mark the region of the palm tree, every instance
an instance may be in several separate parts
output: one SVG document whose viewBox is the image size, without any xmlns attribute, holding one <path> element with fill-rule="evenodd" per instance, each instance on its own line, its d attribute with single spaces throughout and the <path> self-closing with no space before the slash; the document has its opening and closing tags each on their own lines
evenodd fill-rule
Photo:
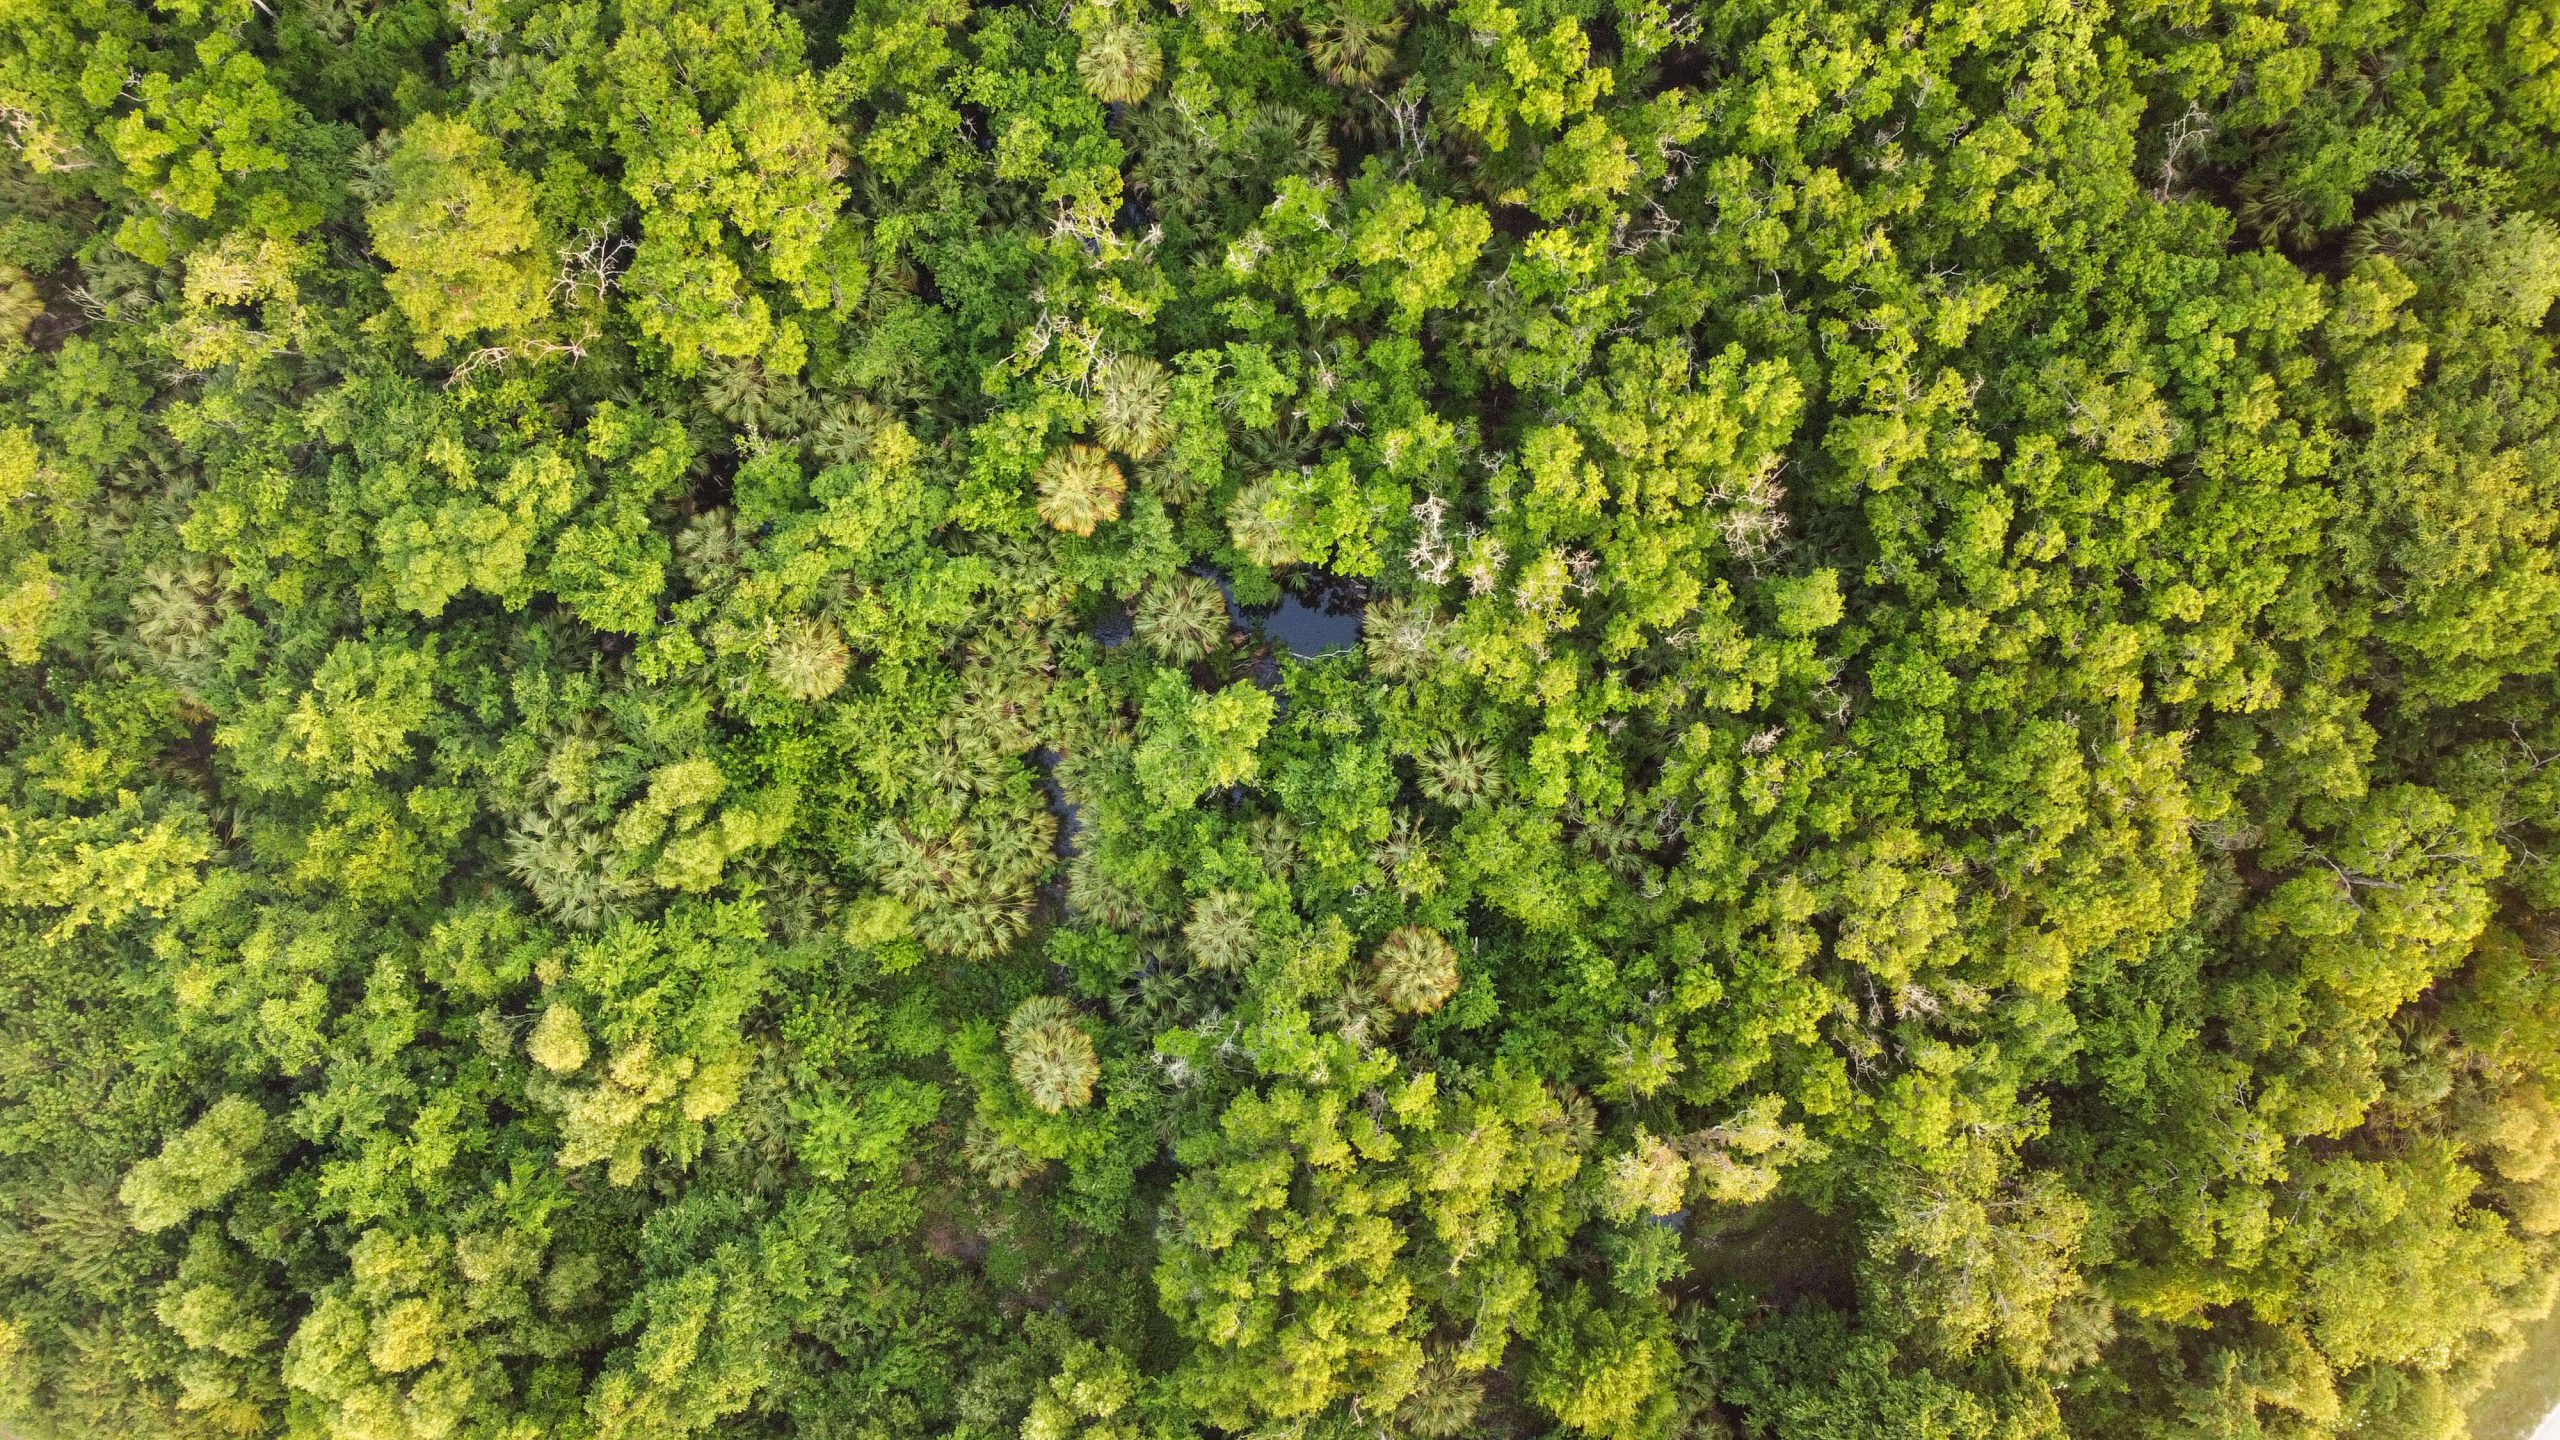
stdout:
<svg viewBox="0 0 2560 1440">
<path fill-rule="evenodd" d="M 919 833 L 901 824 L 883 824 L 865 839 L 861 847 L 881 887 L 913 909 L 915 937 L 934 955 L 979 961 L 1001 955 L 1027 932 L 1032 904 L 1031 883 L 1048 862 L 1044 813 L 1035 811 L 1032 834 L 1043 838 L 1026 843 L 1008 839 L 1004 848 L 983 844 L 985 833 L 1008 835 L 1017 827 L 1001 810 L 981 805 L 965 824 L 946 832 Z"/>
<path fill-rule="evenodd" d="M 973 867 L 966 836 L 920 833 L 903 824 L 883 823 L 864 840 L 861 849 L 880 885 L 894 897 L 920 909 L 947 893 L 958 893 L 972 885 Z"/>
<path fill-rule="evenodd" d="M 996 754 L 1012 757 L 1039 744 L 1041 712 L 1053 685 L 1042 667 L 1048 661 L 1048 641 L 1026 627 L 994 636 L 995 646 L 973 652 L 963 666 L 961 702 L 950 718 L 954 727 L 943 732 L 957 744 L 964 732 L 971 740 Z"/>
<path fill-rule="evenodd" d="M 704 402 L 713 413 L 732 424 L 751 430 L 763 430 L 775 409 L 762 369 L 751 360 L 716 360 L 708 369 L 703 390 Z"/>
<path fill-rule="evenodd" d="M 1078 444 L 1054 452 L 1042 465 L 1035 479 L 1040 497 L 1036 508 L 1042 519 L 1059 531 L 1080 536 L 1091 536 L 1096 526 L 1119 518 L 1126 485 L 1118 465 L 1100 447 Z"/>
<path fill-rule="evenodd" d="M 1394 820 L 1389 835 L 1376 846 L 1372 857 L 1389 874 L 1399 893 L 1409 899 L 1422 897 L 1436 892 L 1445 881 L 1438 866 L 1428 829 L 1411 814 L 1399 813 Z"/>
<path fill-rule="evenodd" d="M 1149 898 L 1108 869 L 1092 851 L 1078 853 L 1069 868 L 1069 903 L 1076 916 L 1118 930 L 1138 934 L 1159 933 L 1166 926 Z"/>
<path fill-rule="evenodd" d="M 1241 969 L 1252 960 L 1259 941 L 1257 909 L 1249 897 L 1233 889 L 1219 889 L 1194 901 L 1182 936 L 1194 964 L 1211 971 L 1230 972 Z"/>
<path fill-rule="evenodd" d="M 200 697 L 204 685 L 214 677 L 218 658 L 213 635 L 236 608 L 222 573 L 213 561 L 187 556 L 178 561 L 153 565 L 131 600 L 134 635 L 145 653 L 191 697 Z"/>
<path fill-rule="evenodd" d="M 1000 1137 L 981 1123 L 973 1120 L 966 1131 L 962 1149 L 964 1162 L 996 1189 L 1015 1190 L 1041 1173 L 1046 1163 Z"/>
<path fill-rule="evenodd" d="M 1107 446 L 1134 459 L 1144 459 L 1160 451 L 1171 437 L 1165 413 L 1171 395 L 1165 367 L 1149 356 L 1125 354 L 1112 357 L 1101 365 L 1094 381 L 1094 425 L 1098 437 Z"/>
<path fill-rule="evenodd" d="M 796 700 L 813 703 L 825 699 L 843 685 L 850 662 L 850 651 L 834 624 L 823 617 L 802 617 L 790 623 L 768 653 L 767 670 L 775 685 Z"/>
<path fill-rule="evenodd" d="M 1497 798 L 1505 786 L 1498 756 L 1491 749 L 1469 739 L 1434 736 L 1417 759 L 1420 787 L 1427 798 L 1463 811 Z"/>
<path fill-rule="evenodd" d="M 1029 898 L 1026 894 L 996 892 L 947 895 L 918 909 L 914 923 L 916 938 L 929 952 L 942 957 L 969 960 L 989 960 L 1003 954 L 1028 931 Z"/>
<path fill-rule="evenodd" d="M 1459 986 L 1457 955 L 1447 939 L 1435 930 L 1418 926 L 1402 926 L 1390 932 L 1374 954 L 1371 962 L 1372 980 L 1378 994 L 1392 1009 L 1408 1014 L 1428 1014 L 1440 1008 Z"/>
<path fill-rule="evenodd" d="M 1141 967 L 1133 983 L 1125 985 L 1112 999 L 1114 1013 L 1125 1027 L 1151 1034 L 1193 1025 L 1212 1014 L 1219 987 L 1204 984 L 1201 971 L 1171 966 L 1161 955 L 1142 951 Z"/>
<path fill-rule="evenodd" d="M 971 796 L 984 790 L 994 779 L 990 769 L 972 749 L 958 744 L 933 744 L 927 746 L 903 768 L 920 793 L 936 802 L 947 802 L 955 807 L 965 805 Z"/>
<path fill-rule="evenodd" d="M 1159 498 L 1168 506 L 1188 506 L 1197 503 L 1208 492 L 1199 474 L 1170 455 L 1161 454 L 1138 467 L 1138 480 L 1142 490 Z"/>
<path fill-rule="evenodd" d="M 1135 21 L 1113 16 L 1086 31 L 1076 64 L 1078 73 L 1089 93 L 1104 103 L 1129 104 L 1144 100 L 1159 80 L 1163 64 L 1160 49 L 1147 27 Z"/>
<path fill-rule="evenodd" d="M 1383 75 L 1394 60 L 1395 46 L 1407 25 L 1404 16 L 1372 0 L 1338 0 L 1333 4 L 1311 10 L 1305 23 L 1307 52 L 1318 73 L 1333 84 L 1348 87 L 1367 87 Z"/>
<path fill-rule="evenodd" d="M 724 506 L 702 512 L 688 521 L 676 535 L 675 552 L 679 571 L 697 593 L 712 594 L 737 578 L 743 551 L 734 526 L 732 512 Z"/>
<path fill-rule="evenodd" d="M 1268 874 L 1277 879 L 1287 880 L 1294 872 L 1299 859 L 1298 826 L 1284 816 L 1274 814 L 1253 817 L 1245 826 L 1245 843 Z"/>
<path fill-rule="evenodd" d="M 812 458 L 822 466 L 853 463 L 868 453 L 874 437 L 888 417 L 879 405 L 865 396 L 833 396 L 810 390 L 801 395 L 794 418 L 806 437 Z"/>
<path fill-rule="evenodd" d="M 1388 1008 L 1374 987 L 1356 978 L 1345 978 L 1333 992 L 1315 1004 L 1315 1016 L 1357 1047 L 1366 1050 L 1380 1038 L 1375 1032 L 1384 1031 Z"/>
<path fill-rule="evenodd" d="M 1045 1113 L 1055 1114 L 1090 1103 L 1100 1067 L 1094 1046 L 1068 1001 L 1058 996 L 1035 996 L 1020 1003 L 1007 1021 L 1003 1037 L 1014 1079 L 1034 1105 Z"/>
<path fill-rule="evenodd" d="M 1284 498 L 1274 480 L 1266 477 L 1242 487 L 1228 506 L 1227 521 L 1237 551 L 1256 564 L 1271 567 L 1296 563 L 1303 558 L 1290 534 Z"/>
<path fill-rule="evenodd" d="M 1539 1122 L 1541 1131 L 1559 1143 L 1563 1149 L 1576 1153 L 1587 1152 L 1597 1142 L 1598 1120 L 1596 1107 L 1589 1097 L 1576 1088 L 1563 1087 L 1556 1093 L 1557 1107 L 1555 1112 Z"/>
<path fill-rule="evenodd" d="M 1415 680 L 1427 675 L 1439 657 L 1442 622 L 1436 606 L 1422 598 L 1390 598 L 1369 606 L 1362 625 L 1362 650 L 1371 670 L 1391 680 Z"/>
<path fill-rule="evenodd" d="M 1658 839 L 1653 825 L 1621 808 L 1583 818 L 1577 841 L 1579 847 L 1600 861 L 1621 881 L 1632 881 L 1642 876 L 1648 866 L 1646 852 Z"/>
<path fill-rule="evenodd" d="M 1132 636 L 1143 646 L 1173 663 L 1188 664 L 1208 657 L 1227 639 L 1230 621 L 1219 585 L 1204 577 L 1185 572 L 1151 582 L 1140 594 L 1132 618 Z"/>
<path fill-rule="evenodd" d="M 520 819 L 509 839 L 508 869 L 555 918 L 577 929 L 596 929 L 613 916 L 621 904 L 638 894 L 638 886 L 621 874 L 619 856 L 604 828 L 589 824 L 576 814 L 553 804 Z"/>
<path fill-rule="evenodd" d="M 1029 888 L 1053 863 L 1058 823 L 1034 792 L 1020 792 L 984 802 L 973 808 L 968 827 L 975 841 L 981 870 L 992 886 L 1008 891 Z"/>
<path fill-rule="evenodd" d="M 1395 1414 L 1405 1432 L 1425 1440 L 1449 1440 L 1469 1429 L 1483 1401 L 1482 1380 L 1458 1370 L 1447 1357 L 1434 1357 L 1423 1364 L 1412 1392 L 1400 1404 Z"/>
</svg>

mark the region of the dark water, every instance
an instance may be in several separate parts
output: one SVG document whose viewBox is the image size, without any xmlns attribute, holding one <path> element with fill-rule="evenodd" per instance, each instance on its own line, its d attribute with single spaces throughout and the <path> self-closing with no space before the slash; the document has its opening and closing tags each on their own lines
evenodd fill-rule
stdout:
<svg viewBox="0 0 2560 1440">
<path fill-rule="evenodd" d="M 1285 594 L 1278 605 L 1256 619 L 1259 627 L 1299 658 L 1312 658 L 1349 651 L 1359 643 L 1363 615 L 1358 607 L 1336 609 L 1329 599 L 1313 606 L 1295 594 Z"/>
<path fill-rule="evenodd" d="M 1134 633 L 1131 613 L 1125 605 L 1115 603 L 1095 622 L 1093 633 L 1098 642 L 1106 649 L 1115 649 L 1129 641 Z"/>
<path fill-rule="evenodd" d="M 1292 576 L 1276 605 L 1240 606 L 1228 576 L 1213 567 L 1198 572 L 1216 581 L 1225 596 L 1232 621 L 1250 634 L 1268 639 L 1296 658 L 1309 659 L 1346 652 L 1358 646 L 1368 594 L 1360 582 L 1320 571 L 1305 571 Z"/>
<path fill-rule="evenodd" d="M 1063 789 L 1055 777 L 1055 770 L 1062 757 L 1054 750 L 1044 746 L 1034 751 L 1031 758 L 1038 772 L 1037 782 L 1047 799 L 1047 807 L 1058 822 L 1056 853 L 1062 858 L 1071 858 L 1076 852 L 1075 839 L 1081 828 L 1079 807 L 1066 799 Z"/>
</svg>

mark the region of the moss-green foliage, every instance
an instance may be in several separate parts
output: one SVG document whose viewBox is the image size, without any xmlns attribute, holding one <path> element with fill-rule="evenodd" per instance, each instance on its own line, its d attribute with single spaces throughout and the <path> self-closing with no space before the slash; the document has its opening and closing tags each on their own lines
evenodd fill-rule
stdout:
<svg viewBox="0 0 2560 1440">
<path fill-rule="evenodd" d="M 2448 1437 L 2560 1274 L 2560 921 L 2560 35 L 2521 4 L 1803 0 L 1076 0 L 1062 8 L 843 0 L 44 0 L 0 12 L 0 1419 L 10 1435 L 309 1440 L 1183 1440 L 1187 1437 Z M 1303 643 L 1282 600 L 1363 611 L 1356 647 Z"/>
</svg>

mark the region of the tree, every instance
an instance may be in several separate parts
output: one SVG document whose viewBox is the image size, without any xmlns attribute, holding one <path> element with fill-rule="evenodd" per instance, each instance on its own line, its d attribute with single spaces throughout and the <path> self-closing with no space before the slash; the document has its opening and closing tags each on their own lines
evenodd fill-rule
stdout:
<svg viewBox="0 0 2560 1440">
<path fill-rule="evenodd" d="M 1146 692 L 1141 713 L 1142 737 L 1134 756 L 1137 782 L 1151 804 L 1170 809 L 1185 808 L 1209 791 L 1249 781 L 1259 772 L 1258 750 L 1277 708 L 1270 694 L 1252 685 L 1232 685 L 1209 694 L 1195 692 L 1179 672 L 1160 671 Z"/>
<path fill-rule="evenodd" d="M 1026 1000 L 1016 1007 L 1006 1022 L 1004 1039 L 1015 1081 L 1040 1111 L 1052 1114 L 1089 1104 L 1099 1069 L 1092 1039 L 1077 1021 L 1071 1007 L 1059 997 L 1045 996 Z"/>
<path fill-rule="evenodd" d="M 1100 448 L 1075 444 L 1052 454 L 1038 471 L 1039 513 L 1053 528 L 1065 533 L 1089 537 L 1097 526 L 1119 517 L 1126 486 L 1120 470 Z"/>
<path fill-rule="evenodd" d="M 1104 446 L 1136 459 L 1146 459 L 1163 449 L 1170 437 L 1167 410 L 1171 392 L 1164 366 L 1149 357 L 1119 354 L 1101 364 L 1094 379 L 1095 433 Z"/>
<path fill-rule="evenodd" d="M 1162 71 L 1161 49 L 1145 24 L 1114 14 L 1109 6 L 1096 7 L 1102 17 L 1086 27 L 1075 67 L 1087 90 L 1097 99 L 1111 104 L 1128 104 L 1144 100 L 1153 90 Z"/>
<path fill-rule="evenodd" d="M 255 1156 L 267 1135 L 267 1115 L 251 1099 L 228 1095 L 211 1106 L 187 1129 L 170 1137 L 157 1155 L 129 1169 L 118 1192 L 137 1229 L 147 1233 L 165 1230 L 223 1201 L 249 1180 Z"/>
<path fill-rule="evenodd" d="M 0 1429 L 38 1435 L 661 1440 L 734 1433 L 1179 1440 L 1192 1434 L 1969 1437 L 2450 1436 L 2560 1269 L 2560 570 L 2560 77 L 2536 6 L 2142 6 L 1326 0 L 1144 4 L 57 0 L 0 16 Z"/>
<path fill-rule="evenodd" d="M 1229 632 L 1229 620 L 1225 599 L 1213 580 L 1185 572 L 1150 583 L 1139 595 L 1132 612 L 1132 637 L 1165 660 L 1178 664 L 1195 663 L 1223 647 Z"/>
<path fill-rule="evenodd" d="M 842 687 L 851 657 L 840 633 L 832 623 L 821 617 L 809 617 L 790 625 L 772 650 L 767 666 L 776 686 L 795 699 L 810 703 L 822 700 Z"/>
<path fill-rule="evenodd" d="M 1629 1437 L 1666 1434 L 1675 1416 L 1668 1388 L 1675 1362 L 1665 1317 L 1649 1301 L 1609 1306 L 1578 1288 L 1568 1294 L 1545 1321 L 1527 1379 L 1528 1398 L 1573 1431 L 1594 1436 Z"/>
<path fill-rule="evenodd" d="M 1380 943 L 1370 963 L 1380 997 L 1393 1009 L 1405 1014 L 1427 1014 L 1440 1008 L 1459 985 L 1456 951 L 1440 933 L 1422 927 L 1406 926 L 1392 931 Z"/>
<path fill-rule="evenodd" d="M 521 334 L 550 314 L 555 260 L 536 214 L 536 186 L 507 166 L 498 144 L 466 121 L 426 115 L 409 125 L 391 149 L 385 165 L 390 197 L 367 211 L 375 252 L 393 268 L 385 286 L 413 329 L 418 350 L 430 360 L 442 356 L 455 341 L 494 331 L 503 339 Z"/>
</svg>

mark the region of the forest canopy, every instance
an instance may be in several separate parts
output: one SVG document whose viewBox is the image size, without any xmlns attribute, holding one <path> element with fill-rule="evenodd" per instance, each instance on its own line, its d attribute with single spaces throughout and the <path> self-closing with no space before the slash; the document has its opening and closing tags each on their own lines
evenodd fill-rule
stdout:
<svg viewBox="0 0 2560 1440">
<path fill-rule="evenodd" d="M 2560 1266 L 2560 10 L 2547 0 L 286 0 L 8 0 L 0 45 L 0 1432 L 126 1440 L 1533 1440 L 2456 1440 Z"/>
</svg>

